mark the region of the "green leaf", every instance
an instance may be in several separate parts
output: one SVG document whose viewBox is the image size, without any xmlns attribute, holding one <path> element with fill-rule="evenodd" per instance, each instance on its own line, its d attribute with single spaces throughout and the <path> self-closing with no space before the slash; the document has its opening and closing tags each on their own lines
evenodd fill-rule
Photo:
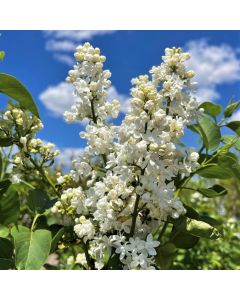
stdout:
<svg viewBox="0 0 240 300">
<path fill-rule="evenodd" d="M 51 242 L 51 245 L 50 254 L 54 252 L 58 249 L 58 243 L 62 237 L 65 232 L 65 228 L 63 226 L 57 233 L 54 237 Z"/>
<path fill-rule="evenodd" d="M 237 160 L 233 158 L 232 152 L 231 154 L 229 151 L 228 155 L 220 156 L 218 159 L 218 163 L 219 167 L 220 167 L 226 171 L 224 172 L 226 172 L 231 175 L 231 177 L 235 179 L 239 184 L 240 182 L 240 166 Z"/>
<path fill-rule="evenodd" d="M 59 268 L 55 266 L 48 264 L 44 264 L 43 267 L 47 270 L 59 270 Z"/>
<path fill-rule="evenodd" d="M 187 212 L 186 211 L 185 216 L 192 219 L 199 220 L 200 217 L 197 211 L 196 211 L 191 207 L 188 206 L 184 204 L 183 205 Z"/>
<path fill-rule="evenodd" d="M 215 104 L 211 102 L 206 102 L 202 103 L 199 107 L 199 108 L 203 108 L 204 110 L 204 114 L 206 114 L 212 116 L 214 118 L 215 118 L 219 115 L 221 114 L 222 110 L 222 106 L 218 104 Z"/>
<path fill-rule="evenodd" d="M 219 185 L 213 185 L 212 187 L 207 189 L 203 188 L 198 188 L 198 192 L 202 194 L 204 196 L 210 198 L 216 197 L 223 196 L 228 194 L 228 191 L 223 187 Z"/>
<path fill-rule="evenodd" d="M 222 135 L 221 141 L 222 143 L 227 144 L 232 141 L 235 141 L 236 136 L 232 135 L 224 135 L 223 137 Z M 240 139 L 238 138 L 236 143 L 232 146 L 237 150 L 240 151 Z"/>
<path fill-rule="evenodd" d="M 13 227 L 11 233 L 14 239 L 16 260 L 16 267 L 20 270 L 39 270 L 43 265 L 48 257 L 51 245 L 51 232 L 46 230 L 36 230 L 35 232 L 31 232 L 29 228 L 23 226 Z"/>
<path fill-rule="evenodd" d="M 4 194 L 0 196 L 0 223 L 6 225 L 16 221 L 20 213 L 20 204 L 19 197 L 18 193 L 15 188 L 14 185 L 10 185 L 7 190 Z"/>
<path fill-rule="evenodd" d="M 233 99 L 233 96 L 229 103 L 227 107 L 224 111 L 224 117 L 226 118 L 231 117 L 234 111 L 235 110 L 237 109 L 240 103 L 240 101 L 236 102 L 237 103 L 232 103 Z"/>
<path fill-rule="evenodd" d="M 4 167 L 3 159 L 2 154 L 0 149 L 0 181 L 1 181 L 3 173 Z"/>
<path fill-rule="evenodd" d="M 54 205 L 58 200 L 58 198 L 51 199 L 51 196 L 46 192 L 40 189 L 35 189 L 30 191 L 27 200 L 27 204 L 30 210 L 36 214 L 42 215 L 52 207 L 54 206 Z"/>
<path fill-rule="evenodd" d="M 222 222 L 215 219 L 205 214 L 202 215 L 200 215 L 200 220 L 209 224 L 214 227 L 220 225 L 224 224 Z"/>
<path fill-rule="evenodd" d="M 182 147 L 186 147 L 186 145 L 179 140 L 181 139 L 174 138 L 172 142 L 175 144 L 176 144 Z"/>
<path fill-rule="evenodd" d="M 162 269 L 164 270 L 168 270 L 170 267 L 172 263 L 174 256 L 176 248 L 174 244 L 172 243 L 168 243 L 164 245 L 157 248 L 156 247 L 157 254 L 155 257 L 155 261 L 157 265 L 158 266 Z"/>
<path fill-rule="evenodd" d="M 239 137 L 240 135 L 240 121 L 231 121 L 233 122 L 226 123 L 225 126 L 229 128 L 235 132 L 235 134 L 236 132 Z"/>
<path fill-rule="evenodd" d="M 7 226 L 3 225 L 0 224 L 0 237 L 2 238 L 6 238 L 9 234 L 9 228 Z"/>
<path fill-rule="evenodd" d="M 5 52 L 3 51 L 0 52 L 0 58 L 2 62 L 3 60 L 4 55 L 5 57 Z"/>
<path fill-rule="evenodd" d="M 121 263 L 119 254 L 113 254 L 111 258 L 108 266 L 108 270 L 123 270 L 124 265 Z"/>
<path fill-rule="evenodd" d="M 187 128 L 196 133 L 200 134 L 200 132 L 199 128 L 197 124 L 192 124 L 188 126 L 187 127 Z"/>
<path fill-rule="evenodd" d="M 17 187 L 21 187 L 27 190 L 33 190 L 36 188 L 29 183 L 23 180 L 21 180 L 19 184 L 16 184 Z"/>
<path fill-rule="evenodd" d="M 217 165 L 216 166 L 212 166 L 206 167 L 197 171 L 198 172 L 196 173 L 202 177 L 206 178 L 223 179 L 228 179 L 232 177 L 225 169 Z"/>
<path fill-rule="evenodd" d="M 5 194 L 11 184 L 11 181 L 9 180 L 4 180 L 0 182 L 0 196 L 4 194 L 4 192 Z"/>
<path fill-rule="evenodd" d="M 6 270 L 14 268 L 14 261 L 12 260 L 13 252 L 13 248 L 12 244 L 8 239 L 2 238 L 0 236 L 0 270 Z"/>
<path fill-rule="evenodd" d="M 186 233 L 180 231 L 175 235 L 176 230 L 177 229 L 173 230 L 169 237 L 169 238 L 171 241 L 176 247 L 176 248 L 189 249 L 194 247 L 198 242 L 200 238 Z"/>
<path fill-rule="evenodd" d="M 30 93 L 20 81 L 14 77 L 10 75 L 2 73 L 0 73 L 0 92 L 19 102 L 24 108 L 28 110 L 34 115 L 38 118 L 40 119 L 38 109 Z"/>
<path fill-rule="evenodd" d="M 177 219 L 171 219 L 172 224 L 180 231 L 189 234 L 199 237 L 201 237 L 211 239 L 217 239 L 221 236 L 217 229 L 213 227 L 206 223 L 185 217 L 186 216 L 181 216 Z"/>
<path fill-rule="evenodd" d="M 202 118 L 203 119 L 197 119 L 197 121 L 200 133 L 201 136 L 207 149 L 213 151 L 217 149 L 221 141 L 221 134 L 220 130 L 218 126 L 214 121 L 207 117 L 203 115 Z"/>
<path fill-rule="evenodd" d="M 12 145 L 13 143 L 13 139 L 11 137 L 8 137 L 4 138 L 0 138 L 0 147 L 7 147 Z"/>
</svg>

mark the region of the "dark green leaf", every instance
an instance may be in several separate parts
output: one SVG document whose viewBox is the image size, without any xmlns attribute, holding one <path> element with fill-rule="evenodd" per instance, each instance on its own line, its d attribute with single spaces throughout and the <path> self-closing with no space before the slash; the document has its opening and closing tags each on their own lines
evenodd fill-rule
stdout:
<svg viewBox="0 0 240 300">
<path fill-rule="evenodd" d="M 232 135 L 224 135 L 226 136 L 222 136 L 221 142 L 225 144 L 226 144 L 232 141 L 235 141 L 236 136 Z M 236 150 L 240 151 L 240 140 L 238 137 L 237 141 L 233 146 Z"/>
<path fill-rule="evenodd" d="M 222 167 L 215 165 L 217 166 L 211 166 L 201 169 L 197 171 L 197 174 L 205 178 L 223 179 L 228 179 L 232 177 L 224 168 L 220 168 Z"/>
<path fill-rule="evenodd" d="M 0 196 L 4 194 L 4 192 L 5 194 L 11 184 L 11 181 L 9 180 L 3 180 L 5 181 L 1 181 L 0 184 Z"/>
<path fill-rule="evenodd" d="M 226 123 L 225 126 L 229 128 L 235 132 L 235 134 L 236 132 L 239 137 L 240 135 L 240 121 L 231 121 L 233 122 Z"/>
<path fill-rule="evenodd" d="M 228 191 L 223 187 L 219 185 L 213 185 L 212 187 L 207 189 L 203 188 L 198 188 L 198 192 L 202 194 L 203 196 L 211 198 L 216 197 L 227 195 Z"/>
<path fill-rule="evenodd" d="M 20 204 L 19 197 L 18 193 L 15 188 L 14 185 L 10 185 L 6 192 L 2 195 L 0 197 L 0 223 L 6 225 L 16 221 L 20 213 Z"/>
<path fill-rule="evenodd" d="M 211 102 L 206 102 L 202 103 L 199 107 L 199 108 L 203 108 L 204 110 L 204 114 L 206 114 L 212 116 L 214 118 L 215 118 L 219 115 L 221 114 L 222 110 L 222 106 L 218 104 L 215 104 Z"/>
<path fill-rule="evenodd" d="M 231 177 L 235 179 L 239 184 L 240 182 L 240 166 L 237 160 L 234 159 L 232 153 L 229 152 L 228 155 L 220 156 L 218 159 L 218 163 L 219 167 L 220 167 L 226 171 L 224 172 L 226 172 L 231 175 Z"/>
<path fill-rule="evenodd" d="M 200 216 L 200 220 L 207 223 L 212 226 L 214 227 L 220 225 L 222 225 L 222 222 L 215 219 L 205 214 L 201 215 Z"/>
<path fill-rule="evenodd" d="M 51 196 L 46 192 L 40 189 L 35 189 L 30 191 L 27 199 L 27 203 L 30 210 L 36 214 L 40 214 L 39 215 L 43 214 L 52 207 L 54 206 L 54 205 L 58 200 L 58 198 L 51 199 Z"/>
<path fill-rule="evenodd" d="M 113 254 L 111 258 L 108 266 L 108 270 L 123 270 L 124 265 L 121 262 L 119 258 L 119 254 Z"/>
<path fill-rule="evenodd" d="M 51 245 L 51 232 L 46 230 L 36 230 L 35 232 L 31 232 L 29 228 L 23 226 L 19 226 L 12 229 L 11 233 L 14 238 L 15 249 L 16 255 L 16 267 L 20 270 L 39 270 L 43 265 L 48 257 Z"/>
<path fill-rule="evenodd" d="M 43 267 L 48 270 L 59 270 L 59 268 L 55 266 L 48 264 L 44 264 Z"/>
<path fill-rule="evenodd" d="M 175 245 L 172 243 L 168 243 L 160 247 L 156 248 L 157 254 L 155 257 L 155 261 L 157 265 L 158 266 L 162 269 L 164 270 L 168 270 L 172 263 L 174 257 L 174 253 L 176 249 Z"/>
<path fill-rule="evenodd" d="M 12 145 L 13 143 L 13 139 L 11 137 L 8 137 L 4 138 L 0 138 L 0 147 L 7 147 Z"/>
<path fill-rule="evenodd" d="M 188 206 L 184 204 L 183 203 L 184 208 L 188 211 L 185 213 L 185 216 L 192 219 L 199 220 L 200 217 L 199 216 L 198 212 L 193 209 L 193 208 Z"/>
<path fill-rule="evenodd" d="M 12 244 L 8 239 L 2 238 L 0 236 L 0 270 L 5 270 L 12 269 L 14 266 L 14 261 L 12 260 L 13 252 L 13 248 Z"/>
<path fill-rule="evenodd" d="M 197 119 L 197 121 L 200 133 L 205 145 L 207 149 L 213 151 L 217 149 L 221 141 L 221 133 L 219 128 L 217 124 L 211 119 L 203 115 L 202 118 L 203 119 Z"/>
<path fill-rule="evenodd" d="M 12 76 L 7 74 L 1 73 L 0 74 L 0 92 L 19 102 L 24 108 L 28 110 L 34 115 L 38 118 L 40 119 L 38 109 L 30 93 L 29 92 L 19 80 Z"/>
<path fill-rule="evenodd" d="M 194 236 L 180 231 L 179 230 L 177 234 L 175 234 L 177 229 L 173 230 L 169 237 L 172 243 L 176 246 L 176 248 L 188 249 L 192 248 L 198 243 L 199 239 L 199 237 Z"/>
<path fill-rule="evenodd" d="M 54 237 L 51 242 L 51 245 L 50 254 L 54 252 L 58 249 L 58 243 L 62 237 L 65 232 L 65 228 L 63 226 L 57 233 Z"/>
<path fill-rule="evenodd" d="M 185 217 L 186 216 L 181 216 L 177 219 L 171 219 L 171 223 L 180 231 L 199 237 L 201 237 L 211 239 L 217 239 L 221 236 L 217 229 L 213 227 L 206 223 Z"/>
<path fill-rule="evenodd" d="M 5 238 L 9 235 L 9 228 L 7 226 L 3 225 L 0 224 L 0 237 Z"/>
<path fill-rule="evenodd" d="M 226 118 L 231 117 L 234 111 L 235 110 L 236 110 L 240 103 L 240 101 L 236 102 L 237 103 L 232 103 L 233 97 L 232 98 L 229 103 L 227 107 L 224 111 L 224 117 Z"/>
</svg>

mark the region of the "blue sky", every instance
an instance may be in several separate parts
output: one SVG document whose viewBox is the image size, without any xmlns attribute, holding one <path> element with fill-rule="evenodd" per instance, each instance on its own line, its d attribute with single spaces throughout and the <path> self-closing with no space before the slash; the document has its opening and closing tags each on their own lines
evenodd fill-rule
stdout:
<svg viewBox="0 0 240 300">
<path fill-rule="evenodd" d="M 236 101 L 240 99 L 240 31 L 97 31 L 1 31 L 0 44 L 0 51 L 4 50 L 6 54 L 0 65 L 0 72 L 12 75 L 19 79 L 29 90 L 39 108 L 41 118 L 45 128 L 38 133 L 38 137 L 46 141 L 54 143 L 62 152 L 60 159 L 66 161 L 71 154 L 75 156 L 80 155 L 87 142 L 79 137 L 79 132 L 85 129 L 85 124 L 67 124 L 61 114 L 66 110 L 70 110 L 71 105 L 75 103 L 75 98 L 71 97 L 72 86 L 65 84 L 65 79 L 74 62 L 74 50 L 76 46 L 88 41 L 95 47 L 99 47 L 107 59 L 104 65 L 104 69 L 110 69 L 112 85 L 108 97 L 117 99 L 124 104 L 118 119 L 111 120 L 116 124 L 120 124 L 126 110 L 127 99 L 131 98 L 128 91 L 131 87 L 131 79 L 140 75 L 147 74 L 153 65 L 159 65 L 165 48 L 180 47 L 191 53 L 192 59 L 186 64 L 196 72 L 196 80 L 199 84 L 196 96 L 201 101 L 210 101 L 226 106 L 233 94 Z M 197 146 L 197 135 L 188 130 L 182 140 L 189 146 Z M 0 93 L 1 108 L 7 98 Z M 232 118 L 240 120 L 240 111 Z M 224 134 L 231 134 L 229 130 L 224 130 Z"/>
</svg>

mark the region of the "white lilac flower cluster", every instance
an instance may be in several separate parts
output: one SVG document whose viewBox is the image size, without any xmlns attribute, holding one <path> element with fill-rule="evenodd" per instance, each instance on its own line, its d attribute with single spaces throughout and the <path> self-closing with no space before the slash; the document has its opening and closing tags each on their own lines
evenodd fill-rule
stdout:
<svg viewBox="0 0 240 300">
<path fill-rule="evenodd" d="M 191 95 L 189 89 L 194 93 L 197 83 L 190 81 L 194 75 L 194 71 L 186 71 L 185 63 L 191 56 L 187 53 L 182 53 L 180 48 L 166 49 L 162 64 L 151 69 L 152 79 L 146 74 L 132 80 L 134 86 L 131 90 L 130 108 L 128 113 L 120 126 L 113 126 L 100 118 L 109 115 L 115 118 L 118 114 L 119 102 L 115 100 L 112 104 L 106 103 L 106 89 L 110 84 L 109 79 L 111 72 L 102 70 L 104 57 L 99 55 L 101 50 L 92 47 L 88 42 L 82 46 L 78 46 L 75 56 L 79 62 L 69 74 L 67 81 L 75 86 L 74 95 L 79 96 L 79 101 L 72 107 L 71 111 L 64 114 L 68 123 L 88 117 L 90 122 L 85 131 L 80 133 L 81 137 L 87 139 L 88 145 L 85 150 L 85 155 L 72 162 L 74 169 L 70 173 L 72 179 L 78 181 L 79 177 L 83 178 L 89 177 L 87 191 L 81 188 L 65 190 L 63 194 L 64 201 L 70 201 L 77 209 L 79 216 L 75 221 L 75 233 L 85 242 L 89 242 L 93 248 L 93 254 L 97 262 L 101 260 L 104 251 L 111 253 L 112 249 L 119 255 L 122 263 L 129 269 L 153 269 L 155 249 L 160 243 L 152 241 L 152 234 L 168 217 L 177 218 L 186 212 L 179 197 L 175 197 L 176 189 L 174 179 L 178 176 L 188 176 L 199 166 L 198 161 L 199 156 L 193 147 L 187 148 L 177 146 L 179 140 L 184 134 L 184 126 L 201 117 L 204 109 L 198 109 L 199 103 Z"/>
<path fill-rule="evenodd" d="M 0 123 L 0 138 L 10 138 L 14 144 L 18 147 L 19 151 L 11 156 L 11 160 L 7 157 L 4 158 L 5 161 L 13 164 L 12 175 L 11 180 L 14 185 L 20 182 L 22 174 L 33 171 L 38 172 L 34 167 L 32 163 L 30 163 L 31 159 L 31 155 L 39 154 L 40 158 L 39 160 L 43 167 L 43 170 L 47 172 L 47 170 L 52 161 L 55 156 L 60 154 L 59 149 L 54 152 L 52 150 L 56 145 L 49 143 L 46 145 L 42 146 L 42 141 L 39 139 L 34 139 L 36 133 L 44 127 L 40 119 L 31 114 L 17 103 L 13 103 L 13 100 L 7 100 L 8 103 L 6 107 L 6 111 L 1 110 Z M 43 165 L 48 162 L 48 166 Z"/>
</svg>

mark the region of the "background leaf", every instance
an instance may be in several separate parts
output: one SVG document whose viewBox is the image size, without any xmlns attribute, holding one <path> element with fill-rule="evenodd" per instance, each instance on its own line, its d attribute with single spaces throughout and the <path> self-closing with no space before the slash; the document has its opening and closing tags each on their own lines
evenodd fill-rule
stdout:
<svg viewBox="0 0 240 300">
<path fill-rule="evenodd" d="M 18 193 L 15 188 L 14 185 L 10 185 L 6 192 L 2 195 L 0 197 L 0 224 L 8 225 L 9 224 L 16 221 L 20 213 L 20 204 L 19 197 Z"/>
<path fill-rule="evenodd" d="M 174 253 L 176 249 L 175 245 L 172 243 L 168 243 L 160 247 L 156 248 L 157 254 L 155 257 L 155 261 L 157 265 L 158 266 L 162 269 L 165 270 L 169 269 L 169 268 L 171 265 L 174 257 Z"/>
<path fill-rule="evenodd" d="M 228 191 L 223 187 L 219 185 L 213 185 L 212 187 L 207 189 L 203 188 L 198 188 L 198 192 L 205 196 L 205 197 L 209 197 L 210 198 L 222 196 L 227 195 Z"/>
<path fill-rule="evenodd" d="M 27 199 L 27 203 L 30 210 L 36 214 L 40 214 L 39 215 L 43 214 L 49 209 L 54 206 L 54 205 L 58 200 L 58 198 L 51 199 L 51 196 L 46 192 L 40 189 L 35 189 L 30 191 Z"/>
<path fill-rule="evenodd" d="M 226 123 L 225 126 L 229 128 L 235 132 L 235 134 L 236 132 L 239 137 L 240 135 L 240 121 L 231 121 L 233 122 Z"/>
<path fill-rule="evenodd" d="M 14 261 L 12 260 L 13 252 L 13 248 L 12 244 L 8 239 L 2 238 L 0 236 L 0 270 L 6 270 L 10 269 L 14 267 Z"/>
<path fill-rule="evenodd" d="M 2 73 L 0 73 L 0 92 L 19 102 L 24 108 L 28 110 L 34 115 L 38 118 L 40 119 L 38 109 L 30 93 L 20 81 L 14 77 L 10 75 Z"/>
<path fill-rule="evenodd" d="M 11 233 L 14 238 L 15 250 L 16 254 L 16 267 L 20 270 L 39 270 L 43 265 L 48 257 L 51 245 L 51 232 L 46 230 L 36 230 L 35 232 L 31 232 L 29 228 L 23 226 L 13 227 Z"/>
</svg>

